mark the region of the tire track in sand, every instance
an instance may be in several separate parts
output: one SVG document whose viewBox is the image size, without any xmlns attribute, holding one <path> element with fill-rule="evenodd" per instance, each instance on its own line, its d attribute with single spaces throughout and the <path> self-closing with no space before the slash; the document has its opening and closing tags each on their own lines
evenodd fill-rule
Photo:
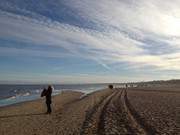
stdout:
<svg viewBox="0 0 180 135">
<path fill-rule="evenodd" d="M 133 106 L 129 101 L 127 96 L 127 92 L 128 91 L 124 90 L 123 102 L 125 110 L 126 110 L 127 114 L 130 119 L 131 123 L 131 127 L 134 129 L 135 133 L 135 134 L 140 135 L 148 135 L 157 134 L 157 132 L 154 127 L 153 127 L 148 124 L 147 123 L 144 119 L 143 120 L 134 108 Z"/>
<path fill-rule="evenodd" d="M 137 122 L 136 117 L 131 112 L 126 104 L 127 96 L 126 90 L 124 89 L 119 89 L 119 93 L 114 96 L 111 100 L 104 108 L 101 114 L 100 121 L 98 129 L 98 135 L 110 135 L 108 134 L 115 135 L 120 135 L 124 134 L 129 135 L 127 134 L 140 135 L 145 135 L 149 134 L 148 131 L 145 130 L 141 124 Z"/>
<path fill-rule="evenodd" d="M 100 117 L 100 121 L 98 131 L 98 135 L 110 135 L 108 134 L 114 135 L 131 134 L 133 134 L 134 133 L 131 128 L 125 111 L 123 105 L 121 101 L 122 93 L 123 95 L 123 90 L 121 89 L 119 89 L 118 92 L 106 106 L 104 106 L 103 110 Z"/>
<path fill-rule="evenodd" d="M 90 112 L 87 112 L 86 118 L 83 124 L 81 132 L 81 135 L 129 135 L 133 134 L 134 135 L 148 135 L 152 132 L 150 132 L 144 128 L 143 123 L 139 123 L 136 117 L 132 111 L 127 104 L 127 94 L 125 89 L 116 89 L 112 94 L 105 98 L 95 106 L 93 108 Z"/>
<path fill-rule="evenodd" d="M 108 104 L 113 97 L 117 94 L 117 93 L 116 89 L 113 93 L 108 96 L 104 98 L 97 104 L 88 112 L 86 113 L 86 117 L 84 122 L 83 123 L 81 130 L 80 135 L 96 135 L 98 131 L 98 127 L 99 121 L 101 119 L 99 119 L 102 112 L 104 105 L 105 107 L 107 103 Z"/>
</svg>

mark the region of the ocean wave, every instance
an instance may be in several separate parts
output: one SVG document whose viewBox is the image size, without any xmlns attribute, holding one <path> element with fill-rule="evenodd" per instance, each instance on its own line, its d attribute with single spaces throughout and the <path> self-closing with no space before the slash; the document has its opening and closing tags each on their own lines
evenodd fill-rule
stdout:
<svg viewBox="0 0 180 135">
<path fill-rule="evenodd" d="M 53 90 L 53 92 L 59 92 L 63 90 L 61 90 Z"/>
<path fill-rule="evenodd" d="M 12 96 L 6 98 L 5 100 L 13 100 L 17 98 L 28 96 L 32 95 L 31 94 L 30 92 L 25 92 L 27 93 L 22 93 L 16 94 Z"/>
<path fill-rule="evenodd" d="M 25 94 L 22 94 L 22 96 L 29 96 L 30 94 L 30 92 L 26 92 Z"/>
<path fill-rule="evenodd" d="M 6 98 L 6 100 L 11 100 L 16 98 L 16 96 L 13 96 Z"/>
<path fill-rule="evenodd" d="M 45 86 L 39 85 L 11 85 L 1 86 L 0 84 L 0 106 L 20 102 L 37 99 L 40 98 L 40 95 L 44 87 Z M 55 86 L 52 95 L 56 95 L 61 93 L 63 91 L 69 91 L 67 90 L 74 91 L 80 91 L 84 93 L 86 93 L 80 98 L 82 98 L 87 94 L 100 89 L 106 85 L 92 85 L 86 84 L 88 85 L 53 85 Z"/>
<path fill-rule="evenodd" d="M 36 88 L 35 93 L 39 93 L 43 90 L 41 89 L 37 89 Z"/>
<path fill-rule="evenodd" d="M 13 92 L 16 93 L 18 90 L 15 89 Z"/>
</svg>

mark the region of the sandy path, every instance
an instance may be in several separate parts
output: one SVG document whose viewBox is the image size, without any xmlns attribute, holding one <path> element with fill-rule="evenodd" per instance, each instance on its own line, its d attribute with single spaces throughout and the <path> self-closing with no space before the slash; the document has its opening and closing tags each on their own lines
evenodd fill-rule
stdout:
<svg viewBox="0 0 180 135">
<path fill-rule="evenodd" d="M 105 107 L 111 99 L 112 98 L 116 95 L 114 94 L 117 94 L 117 91 L 113 91 L 110 95 L 104 98 L 97 104 L 91 109 L 86 113 L 86 117 L 83 123 L 82 130 L 81 128 L 81 133 L 80 133 L 81 135 L 90 134 L 88 135 L 93 134 L 97 134 L 100 127 L 99 126 L 100 122 L 101 124 L 101 120 L 100 118 L 103 112 L 104 105 Z"/>
<path fill-rule="evenodd" d="M 114 90 L 112 94 L 111 94 L 105 98 L 95 106 L 86 114 L 86 118 L 83 124 L 81 131 L 81 135 L 97 135 L 95 134 L 102 135 L 116 135 L 129 134 L 144 135 L 149 133 L 145 130 L 141 124 L 137 122 L 136 118 L 134 116 L 130 111 L 125 101 L 126 93 L 127 92 L 123 89 L 118 89 Z"/>
<path fill-rule="evenodd" d="M 104 107 L 101 114 L 100 119 L 98 134 L 103 135 L 109 135 L 109 134 L 113 135 L 132 134 L 139 135 L 143 134 L 143 135 L 147 134 L 147 130 L 146 132 L 142 127 L 136 120 L 136 119 L 133 115 L 129 110 L 128 106 L 126 105 L 125 100 L 126 93 L 125 89 L 119 89 L 115 95 L 114 96 Z"/>
</svg>

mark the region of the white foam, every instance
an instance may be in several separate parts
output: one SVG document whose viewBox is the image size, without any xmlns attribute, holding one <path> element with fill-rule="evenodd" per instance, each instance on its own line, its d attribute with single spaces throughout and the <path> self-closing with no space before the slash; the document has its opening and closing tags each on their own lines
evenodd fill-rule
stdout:
<svg viewBox="0 0 180 135">
<path fill-rule="evenodd" d="M 7 100 L 11 100 L 16 98 L 16 96 L 12 96 L 8 98 L 5 99 Z"/>
</svg>

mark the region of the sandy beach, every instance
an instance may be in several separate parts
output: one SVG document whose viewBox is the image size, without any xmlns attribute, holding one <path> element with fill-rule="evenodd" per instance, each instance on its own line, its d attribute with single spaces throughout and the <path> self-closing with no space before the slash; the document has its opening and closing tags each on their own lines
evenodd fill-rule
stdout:
<svg viewBox="0 0 180 135">
<path fill-rule="evenodd" d="M 68 91 L 67 92 L 63 92 L 59 95 L 53 97 L 53 103 L 52 105 L 53 111 L 52 115 L 47 115 L 45 114 L 46 110 L 45 99 L 41 99 L 33 101 L 26 102 L 8 106 L 9 107 L 1 107 L 0 110 L 0 134 L 3 135 L 14 134 L 19 135 L 32 134 L 30 135 L 41 134 L 51 134 L 54 129 L 56 128 L 57 124 L 55 124 L 56 120 L 60 119 L 59 117 L 61 116 L 60 113 L 63 108 L 63 106 L 76 101 L 77 100 L 84 94 L 80 92 L 76 92 Z"/>
<path fill-rule="evenodd" d="M 178 123 L 175 119 L 179 116 L 169 115 L 172 112 L 171 109 L 175 109 L 176 105 L 179 105 L 178 99 L 180 96 L 177 94 L 172 93 L 168 96 L 167 92 L 157 92 L 139 90 L 121 89 L 107 89 L 103 90 L 97 91 L 87 95 L 83 95 L 83 93 L 79 92 L 68 91 L 64 92 L 59 95 L 53 97 L 53 111 L 51 115 L 44 114 L 46 111 L 46 107 L 44 103 L 44 99 L 37 100 L 0 108 L 0 134 L 3 135 L 110 135 L 114 135 L 131 134 L 129 135 L 164 134 L 169 133 L 178 134 Z M 168 104 L 174 104 L 173 108 L 168 108 L 164 103 L 166 97 L 170 97 L 167 99 L 172 102 Z M 157 97 L 160 95 L 165 97 L 161 99 Z M 158 100 L 160 104 L 155 104 Z M 159 110 L 158 109 L 159 106 L 163 106 Z M 167 108 L 170 110 L 169 112 Z"/>
<path fill-rule="evenodd" d="M 84 120 L 85 119 L 86 111 L 90 108 L 92 108 L 95 104 L 101 100 L 101 96 L 103 98 L 110 94 L 113 91 L 109 90 L 105 90 L 97 92 L 96 92 L 87 96 L 84 96 L 84 94 L 80 92 L 73 92 L 71 91 L 67 92 L 63 92 L 59 95 L 53 97 L 53 112 L 50 116 L 45 114 L 46 111 L 45 100 L 43 99 L 12 105 L 8 107 L 1 107 L 0 110 L 0 134 L 3 135 L 10 135 L 14 134 L 21 135 L 26 135 L 30 134 L 30 135 L 59 134 L 79 134 Z"/>
<path fill-rule="evenodd" d="M 180 135 L 180 0 L 0 0 L 0 135 Z"/>
</svg>

